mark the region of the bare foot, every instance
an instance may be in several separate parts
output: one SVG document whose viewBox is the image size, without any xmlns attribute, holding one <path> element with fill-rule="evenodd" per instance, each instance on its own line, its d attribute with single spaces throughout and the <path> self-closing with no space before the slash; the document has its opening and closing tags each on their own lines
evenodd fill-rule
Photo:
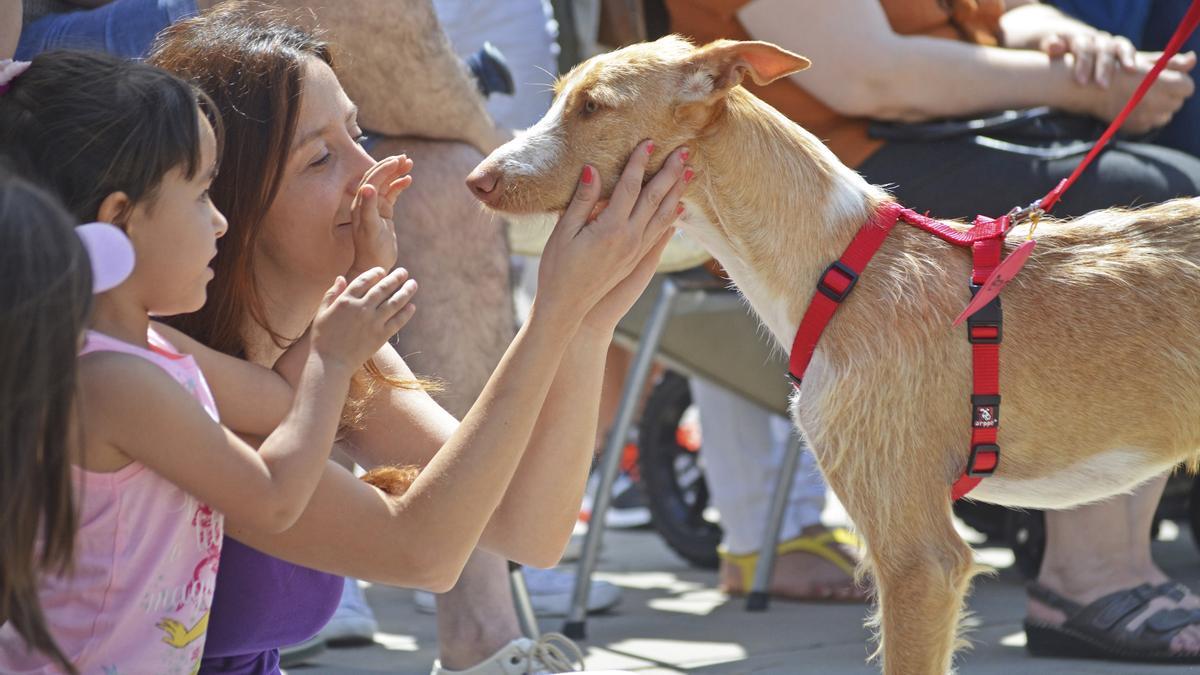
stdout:
<svg viewBox="0 0 1200 675">
<path fill-rule="evenodd" d="M 819 556 L 803 551 L 795 551 L 777 556 L 773 577 L 769 589 L 771 596 L 785 599 L 803 601 L 864 602 L 867 597 L 867 589 L 855 583 L 853 578 L 837 565 Z M 738 566 L 722 558 L 719 573 L 719 582 L 721 590 L 731 595 L 743 595 L 751 589 L 744 587 L 742 576 Z M 859 557 L 858 551 L 852 547 L 831 543 L 829 548 L 835 548 L 850 564 L 857 564 Z M 823 525 L 806 527 L 801 533 L 805 536 L 816 536 L 829 531 Z"/>
</svg>

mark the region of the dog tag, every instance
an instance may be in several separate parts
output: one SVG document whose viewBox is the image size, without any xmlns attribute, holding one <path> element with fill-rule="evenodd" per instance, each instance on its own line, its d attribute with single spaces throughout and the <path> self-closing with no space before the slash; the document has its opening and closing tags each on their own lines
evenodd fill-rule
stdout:
<svg viewBox="0 0 1200 675">
<path fill-rule="evenodd" d="M 999 294 L 1008 282 L 1016 276 L 1026 263 L 1036 243 L 1034 239 L 1029 239 L 1016 248 L 1013 252 L 1000 263 L 988 278 L 962 313 L 954 320 L 953 325 L 958 326 L 970 316 L 983 307 Z"/>
</svg>

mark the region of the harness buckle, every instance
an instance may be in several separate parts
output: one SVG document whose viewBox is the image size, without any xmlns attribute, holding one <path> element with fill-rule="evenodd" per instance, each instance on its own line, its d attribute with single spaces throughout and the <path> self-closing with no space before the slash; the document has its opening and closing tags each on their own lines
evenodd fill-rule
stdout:
<svg viewBox="0 0 1200 675">
<path fill-rule="evenodd" d="M 842 303 L 855 286 L 860 275 L 840 260 L 835 260 L 822 273 L 817 284 L 818 291 L 836 303 Z M 846 286 L 840 291 L 826 280 L 835 271 L 847 279 Z"/>
<path fill-rule="evenodd" d="M 996 444 L 977 444 L 972 446 L 965 474 L 972 477 L 988 477 L 993 475 L 999 463 L 1000 455 L 1000 447 Z"/>
<path fill-rule="evenodd" d="M 966 319 L 968 341 L 972 344 L 1001 344 L 1003 335 L 1002 320 L 1003 316 L 1001 298 L 997 296 Z M 971 282 L 970 287 L 972 298 L 976 295 L 982 286 Z"/>
<path fill-rule="evenodd" d="M 998 428 L 1000 420 L 1000 407 L 1001 399 L 1000 395 L 987 395 L 973 394 L 971 398 L 972 412 L 972 428 L 981 429 Z"/>
</svg>

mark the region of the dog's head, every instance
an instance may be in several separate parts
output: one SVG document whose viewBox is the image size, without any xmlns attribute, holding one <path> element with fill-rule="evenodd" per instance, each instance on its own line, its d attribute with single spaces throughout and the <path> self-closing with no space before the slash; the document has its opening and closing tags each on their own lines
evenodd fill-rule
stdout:
<svg viewBox="0 0 1200 675">
<path fill-rule="evenodd" d="M 646 175 L 653 175 L 673 148 L 711 132 L 719 123 L 727 94 L 747 76 L 761 85 L 808 67 L 808 60 L 769 43 L 721 40 L 699 48 L 676 35 L 641 44 L 591 58 L 557 81 L 554 105 L 538 123 L 492 153 L 467 177 L 468 186 L 476 197 L 493 209 L 511 214 L 561 212 L 570 200 L 585 162 L 600 171 L 604 196 L 610 194 L 633 148 L 643 139 L 654 139 L 656 148 Z"/>
</svg>

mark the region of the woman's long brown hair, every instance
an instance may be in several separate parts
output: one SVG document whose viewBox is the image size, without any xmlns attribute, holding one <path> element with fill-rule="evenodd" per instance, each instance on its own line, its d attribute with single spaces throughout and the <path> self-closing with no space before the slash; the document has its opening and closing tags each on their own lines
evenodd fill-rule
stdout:
<svg viewBox="0 0 1200 675">
<path fill-rule="evenodd" d="M 52 657 L 66 672 L 76 672 L 55 642 L 47 626 L 37 593 L 39 574 L 64 574 L 71 566 L 77 521 L 71 481 L 69 448 L 74 441 L 72 418 L 76 376 L 76 354 L 91 306 L 91 273 L 86 254 L 73 229 L 73 219 L 51 195 L 0 169 L 0 417 L 0 589 L 0 624 L 7 620 L 30 647 Z"/>
<path fill-rule="evenodd" d="M 175 24 L 159 34 L 148 61 L 195 84 L 213 100 L 224 121 L 225 143 L 220 169 L 211 189 L 212 200 L 230 223 L 229 231 L 220 243 L 207 302 L 200 311 L 171 319 L 173 324 L 207 346 L 232 355 L 245 355 L 247 346 L 244 331 L 250 320 L 262 328 L 282 348 L 297 336 L 283 336 L 270 326 L 255 278 L 257 245 L 265 216 L 279 192 L 299 114 L 305 60 L 313 58 L 334 67 L 333 50 L 321 37 L 300 27 L 296 17 L 254 2 L 227 2 L 202 15 Z M 367 362 L 365 375 L 356 377 L 343 415 L 342 428 L 360 427 L 366 415 L 367 403 L 380 386 L 435 390 L 435 383 L 395 379 L 382 373 L 373 362 Z"/>
</svg>

